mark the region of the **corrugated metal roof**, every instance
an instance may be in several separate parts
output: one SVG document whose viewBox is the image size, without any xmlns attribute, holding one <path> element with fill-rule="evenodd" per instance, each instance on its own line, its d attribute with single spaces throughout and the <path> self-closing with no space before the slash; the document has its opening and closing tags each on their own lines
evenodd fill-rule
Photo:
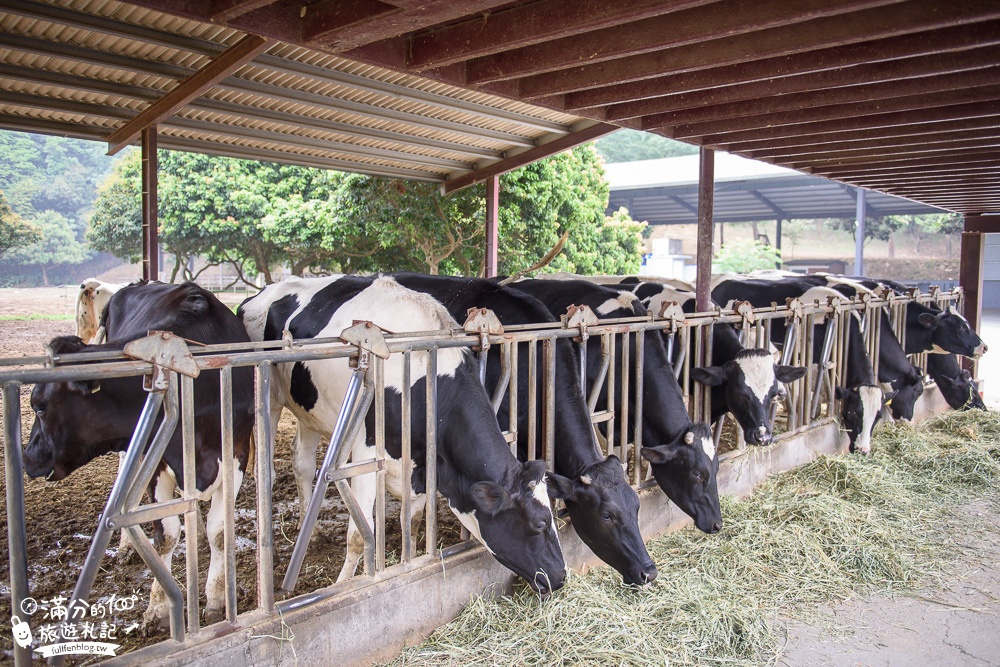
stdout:
<svg viewBox="0 0 1000 667">
<path fill-rule="evenodd" d="M 412 0 L 351 0 L 352 12 L 338 12 L 343 0 L 133 0 L 128 4 L 103 0 L 0 0 L 0 91 L 22 95 L 0 107 L 0 126 L 101 137 L 248 33 L 280 42 L 162 123 L 161 145 L 216 152 L 215 141 L 263 159 L 292 159 L 356 170 L 443 181 L 451 190 L 620 126 L 643 130 L 964 213 L 1000 213 L 1000 4 L 993 0 L 946 3 L 939 0 L 664 0 L 463 0 L 423 3 Z M 88 89 L 105 97 L 70 97 L 67 91 Z M 31 80 L 51 88 L 15 87 Z"/>
<path fill-rule="evenodd" d="M 159 146 L 438 182 L 502 158 L 507 152 L 526 149 L 570 133 L 576 124 L 595 124 L 578 117 L 287 44 L 278 43 L 159 125 Z M 0 2 L 0 127 L 101 140 L 244 36 L 240 31 L 117 2 L 74 0 L 67 2 Z"/>
</svg>

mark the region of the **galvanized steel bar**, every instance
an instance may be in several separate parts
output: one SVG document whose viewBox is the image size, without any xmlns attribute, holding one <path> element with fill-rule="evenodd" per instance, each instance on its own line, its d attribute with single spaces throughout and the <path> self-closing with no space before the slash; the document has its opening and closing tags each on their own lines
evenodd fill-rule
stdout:
<svg viewBox="0 0 1000 667">
<path fill-rule="evenodd" d="M 643 459 L 640 454 L 642 443 L 643 411 L 644 381 L 645 332 L 639 331 L 634 334 L 636 349 L 636 362 L 635 413 L 636 417 L 633 438 L 634 484 L 638 485 L 643 481 L 642 466 Z"/>
<path fill-rule="evenodd" d="M 619 339 L 621 340 L 621 360 L 620 364 L 621 372 L 621 386 L 620 395 L 621 399 L 619 423 L 619 435 L 620 441 L 618 455 L 622 462 L 627 462 L 627 448 L 629 444 L 629 420 L 631 416 L 629 401 L 631 366 L 630 361 L 631 353 L 628 343 L 628 334 L 622 334 Z M 613 396 L 614 385 L 609 385 L 609 396 Z M 609 404 L 614 404 L 609 400 Z M 613 453 L 614 450 L 609 447 Z"/>
<path fill-rule="evenodd" d="M 600 396 L 601 390 L 604 385 L 610 367 L 611 355 L 610 349 L 613 345 L 613 334 L 605 334 L 601 336 L 601 365 L 587 396 L 587 403 L 588 413 L 592 415 L 596 411 L 596 406 Z"/>
<path fill-rule="evenodd" d="M 385 440 L 385 398 L 384 363 L 382 359 L 373 355 L 372 364 L 372 369 L 374 377 L 374 403 L 375 431 L 374 436 L 376 461 L 385 461 L 386 457 Z M 376 472 L 376 489 L 374 523 L 375 531 L 375 572 L 382 572 L 385 568 L 386 533 L 385 506 L 386 472 L 383 464 Z"/>
<path fill-rule="evenodd" d="M 274 545 L 273 512 L 273 475 L 274 441 L 271 419 L 271 386 L 272 366 L 268 362 L 255 366 L 255 381 L 256 396 L 255 405 L 255 427 L 257 507 L 257 552 L 256 556 L 258 575 L 258 608 L 272 614 L 275 608 L 274 569 L 273 557 Z"/>
<path fill-rule="evenodd" d="M 221 459 L 222 485 L 222 494 L 225 513 L 223 540 L 224 564 L 226 596 L 226 618 L 228 622 L 235 623 L 237 613 L 235 519 L 235 497 L 236 493 L 234 469 L 235 465 L 233 423 L 232 384 L 232 367 L 228 365 L 220 368 L 220 395 L 222 434 L 222 455 Z"/>
<path fill-rule="evenodd" d="M 22 601 L 29 597 L 30 592 L 27 569 L 26 527 L 24 498 L 20 398 L 20 385 L 16 383 L 3 384 L 4 451 L 9 561 L 9 570 L 11 586 L 11 607 L 13 616 L 19 615 Z M 15 643 L 13 648 L 15 667 L 29 667 L 32 663 L 31 646 L 21 647 Z"/>
<path fill-rule="evenodd" d="M 511 343 L 505 341 L 500 348 L 500 360 L 501 376 L 495 388 L 491 399 L 491 405 L 495 415 L 499 409 L 510 382 L 512 373 L 512 366 L 510 360 Z"/>
<path fill-rule="evenodd" d="M 317 476 L 311 499 L 301 519 L 301 528 L 296 540 L 282 584 L 282 591 L 291 592 L 294 588 L 329 484 L 325 474 L 329 470 L 335 467 L 335 462 L 345 442 L 349 423 L 355 411 L 358 398 L 362 391 L 363 379 L 366 372 L 364 369 L 355 369 L 350 377 L 342 406 L 338 415 L 324 459 Z"/>
<path fill-rule="evenodd" d="M 438 351 L 436 347 L 429 350 L 426 366 L 425 384 L 426 388 L 426 451 L 425 460 L 426 482 L 426 535 L 425 548 L 427 554 L 435 554 L 437 549 L 437 506 L 436 502 L 437 486 L 437 469 L 436 465 L 437 439 L 437 356 Z"/>
<path fill-rule="evenodd" d="M 519 345 L 516 343 L 506 343 L 509 352 L 508 365 L 511 370 L 511 374 L 509 388 L 509 411 L 508 415 L 509 423 L 509 431 L 512 436 L 511 449 L 516 458 L 518 451 L 519 426 L 518 421 L 519 379 Z"/>
<path fill-rule="evenodd" d="M 607 410 L 612 417 L 606 422 L 606 456 L 614 453 L 616 420 L 620 417 L 614 406 L 617 369 L 617 347 L 616 343 L 617 337 L 613 334 L 609 334 L 609 339 L 608 356 L 609 366 L 606 380 Z"/>
<path fill-rule="evenodd" d="M 528 341 L 528 388 L 527 392 L 528 412 L 527 455 L 527 460 L 533 460 L 537 459 L 538 405 L 537 349 L 535 341 Z"/>
<path fill-rule="evenodd" d="M 194 394 L 194 378 L 180 375 L 181 389 L 181 419 L 183 458 L 183 476 L 184 482 L 182 490 L 183 499 L 198 500 L 197 480 L 196 440 L 194 418 L 195 411 Z M 185 550 L 187 607 L 187 632 L 191 634 L 198 632 L 200 622 L 199 597 L 198 557 L 199 514 L 194 512 L 184 514 L 185 538 L 188 546 Z"/>
<path fill-rule="evenodd" d="M 555 467 L 555 423 L 556 403 L 555 390 L 556 362 L 556 340 L 547 340 L 543 342 L 545 392 L 544 397 L 545 419 L 545 429 L 543 449 L 548 470 L 552 471 Z"/>
<path fill-rule="evenodd" d="M 412 504 L 412 467 L 411 420 L 412 397 L 411 392 L 411 352 L 405 351 L 402 356 L 401 433 L 402 494 L 401 503 L 401 516 L 407 520 L 401 521 L 401 562 L 409 563 L 413 556 L 413 543 L 412 526 L 409 520 Z"/>
</svg>

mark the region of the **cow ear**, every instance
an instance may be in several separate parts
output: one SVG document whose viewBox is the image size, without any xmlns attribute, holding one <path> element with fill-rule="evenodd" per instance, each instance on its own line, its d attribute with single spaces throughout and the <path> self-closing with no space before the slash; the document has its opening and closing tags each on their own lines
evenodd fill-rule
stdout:
<svg viewBox="0 0 1000 667">
<path fill-rule="evenodd" d="M 921 313 L 918 317 L 919 324 L 928 329 L 932 329 L 936 327 L 938 323 L 938 318 L 934 314 L 930 313 Z"/>
<path fill-rule="evenodd" d="M 791 382 L 800 379 L 806 374 L 807 370 L 805 367 L 801 367 L 780 365 L 775 365 L 775 376 L 778 381 L 785 383 Z"/>
<path fill-rule="evenodd" d="M 78 353 L 84 350 L 87 346 L 85 342 L 79 337 L 74 335 L 56 337 L 47 344 L 48 350 L 54 355 Z"/>
<path fill-rule="evenodd" d="M 888 392 L 884 392 L 882 401 L 884 406 L 890 404 L 892 399 L 898 394 L 898 391 L 892 391 Z"/>
<path fill-rule="evenodd" d="M 179 310 L 187 315 L 196 316 L 200 316 L 206 314 L 210 309 L 210 305 L 205 295 L 198 286 L 192 283 L 185 283 L 182 287 L 184 286 L 186 294 L 182 302 L 179 306 Z"/>
<path fill-rule="evenodd" d="M 484 482 L 476 482 L 471 489 L 472 500 L 475 508 L 488 516 L 496 515 L 508 505 L 510 497 L 507 491 L 501 486 L 493 482 Z"/>
<path fill-rule="evenodd" d="M 943 375 L 935 379 L 936 384 L 940 386 L 949 387 L 957 387 L 961 378 L 960 377 L 954 378 L 949 377 L 945 375 Z"/>
<path fill-rule="evenodd" d="M 839 386 L 835 387 L 835 397 L 839 400 L 843 400 L 849 393 L 849 389 Z"/>
<path fill-rule="evenodd" d="M 523 470 L 522 474 L 525 481 L 530 484 L 539 482 L 546 476 L 546 470 L 544 461 L 538 460 L 533 460 L 523 464 L 522 468 Z"/>
<path fill-rule="evenodd" d="M 99 380 L 89 380 L 87 381 L 75 381 L 67 382 L 67 387 L 73 392 L 83 395 L 88 395 L 96 393 L 100 390 L 101 386 Z"/>
<path fill-rule="evenodd" d="M 911 370 L 909 375 L 910 379 L 914 382 L 918 381 L 922 378 L 924 374 L 923 369 L 917 366 L 911 365 Z"/>
<path fill-rule="evenodd" d="M 679 454 L 680 448 L 666 445 L 651 447 L 642 447 L 640 451 L 642 456 L 652 464 L 663 464 L 674 460 Z"/>
<path fill-rule="evenodd" d="M 958 377 L 964 382 L 970 382 L 972 379 L 971 373 L 967 369 L 963 369 L 960 373 Z"/>
<path fill-rule="evenodd" d="M 548 473 L 546 477 L 546 483 L 548 495 L 550 499 L 573 500 L 575 496 L 574 487 L 574 482 L 568 478 L 552 473 Z"/>
<path fill-rule="evenodd" d="M 717 366 L 712 366 L 708 367 L 697 367 L 691 369 L 691 377 L 702 384 L 709 386 L 717 386 L 723 384 L 727 379 L 725 370 L 721 367 Z"/>
</svg>

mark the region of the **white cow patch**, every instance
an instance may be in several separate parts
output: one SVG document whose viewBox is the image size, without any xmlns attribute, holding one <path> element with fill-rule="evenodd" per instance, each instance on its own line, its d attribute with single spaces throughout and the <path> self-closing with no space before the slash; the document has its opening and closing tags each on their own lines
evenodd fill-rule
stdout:
<svg viewBox="0 0 1000 667">
<path fill-rule="evenodd" d="M 716 450 L 715 446 L 714 439 L 710 437 L 703 437 L 701 440 L 701 445 L 706 455 L 710 459 L 714 459 L 715 454 Z"/>
<path fill-rule="evenodd" d="M 774 366 L 771 356 L 755 355 L 736 359 L 736 362 L 742 371 L 744 376 L 746 385 L 760 402 L 764 402 L 775 381 Z"/>
<path fill-rule="evenodd" d="M 882 403 L 883 395 L 881 389 L 877 387 L 867 386 L 861 386 L 858 389 L 862 402 L 863 409 L 862 430 L 858 437 L 856 447 L 863 452 L 868 453 L 871 447 L 871 431 L 875 421 L 882 408 Z"/>
<path fill-rule="evenodd" d="M 482 537 L 481 532 L 475 510 L 468 513 L 464 513 L 459 511 L 449 504 L 449 507 L 462 524 L 477 541 L 481 544 L 493 555 L 496 555 Z"/>
<path fill-rule="evenodd" d="M 676 288 L 666 285 L 661 285 L 661 292 L 650 297 L 644 302 L 648 312 L 653 315 L 659 315 L 666 303 L 676 302 L 681 308 L 688 301 L 694 298 L 694 294 L 687 290 Z"/>
<path fill-rule="evenodd" d="M 954 306 L 950 305 L 947 312 L 957 317 L 968 326 L 970 326 L 967 319 L 957 310 Z"/>
<path fill-rule="evenodd" d="M 605 316 L 614 311 L 620 309 L 625 309 L 634 312 L 634 304 L 636 297 L 632 292 L 621 292 L 618 297 L 609 299 L 597 307 L 596 312 L 598 315 Z"/>
</svg>

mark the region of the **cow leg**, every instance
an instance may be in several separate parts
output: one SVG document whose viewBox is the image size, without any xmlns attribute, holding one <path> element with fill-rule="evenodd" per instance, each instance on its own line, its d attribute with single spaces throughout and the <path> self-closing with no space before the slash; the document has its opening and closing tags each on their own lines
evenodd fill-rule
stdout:
<svg viewBox="0 0 1000 667">
<path fill-rule="evenodd" d="M 119 564 L 125 564 L 131 561 L 132 557 L 135 552 L 127 531 L 123 529 L 120 533 L 119 545 L 116 557 Z M 120 476 L 124 463 L 126 452 L 119 452 L 119 460 L 118 473 Z"/>
<path fill-rule="evenodd" d="M 417 494 L 410 490 L 411 498 L 409 516 L 404 516 L 402 509 L 399 517 L 401 530 L 405 530 L 406 522 L 409 522 L 411 535 L 417 536 L 426 506 L 426 494 Z M 404 494 L 402 467 L 402 462 L 387 457 L 386 464 L 386 489 L 395 498 L 402 499 Z"/>
<path fill-rule="evenodd" d="M 160 632 L 169 630 L 169 599 L 159 582 L 154 578 L 151 590 L 149 605 L 144 615 L 143 622 L 147 632 Z M 154 539 L 153 545 L 167 569 L 170 570 L 173 552 L 179 540 L 181 524 L 179 516 L 169 516 L 160 521 L 163 539 Z M 173 499 L 176 483 L 172 475 L 164 469 L 158 475 L 153 486 L 154 502 L 161 503 Z M 161 531 L 156 531 L 159 538 Z"/>
<path fill-rule="evenodd" d="M 299 529 L 301 530 L 304 517 L 313 493 L 317 470 L 316 457 L 317 450 L 322 437 L 320 433 L 304 427 L 300 421 L 297 427 L 292 446 L 294 462 L 294 472 L 298 488 L 299 502 Z"/>
<path fill-rule="evenodd" d="M 226 508 L 224 503 L 221 476 L 222 472 L 220 467 L 219 477 L 211 494 L 211 503 L 206 522 L 206 529 L 210 550 L 210 561 L 206 583 L 206 594 L 207 602 L 204 614 L 206 625 L 222 620 L 225 615 L 226 593 L 224 541 Z M 238 459 L 234 459 L 233 463 L 234 499 L 238 494 L 244 475 Z"/>
<path fill-rule="evenodd" d="M 368 525 L 372 527 L 376 490 L 376 480 L 374 474 L 366 474 L 351 478 L 351 491 Z M 342 569 L 337 579 L 338 582 L 353 576 L 357 569 L 358 563 L 364 552 L 364 540 L 353 518 L 350 518 L 348 528 L 345 561 Z M 366 446 L 366 439 L 365 428 L 361 428 L 357 439 L 352 447 L 351 460 L 362 460 L 374 457 L 374 447 Z"/>
</svg>

